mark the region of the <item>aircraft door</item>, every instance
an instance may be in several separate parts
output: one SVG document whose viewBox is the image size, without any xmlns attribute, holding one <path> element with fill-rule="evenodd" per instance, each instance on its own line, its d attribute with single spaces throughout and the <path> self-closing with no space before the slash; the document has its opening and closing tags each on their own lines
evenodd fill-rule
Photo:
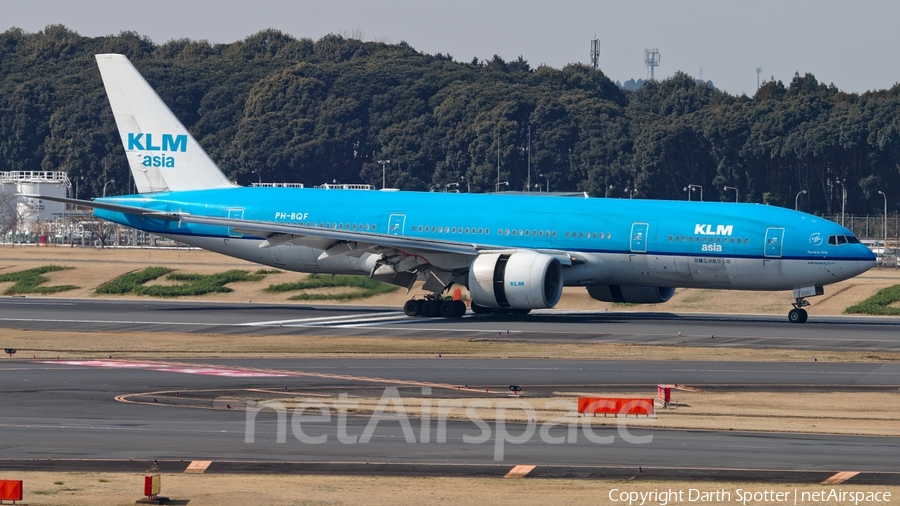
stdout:
<svg viewBox="0 0 900 506">
<path fill-rule="evenodd" d="M 391 235 L 400 236 L 404 235 L 404 231 L 406 215 L 402 214 L 391 214 L 389 218 L 388 230 L 388 234 Z"/>
<path fill-rule="evenodd" d="M 771 227 L 766 230 L 764 256 L 771 258 L 781 258 L 783 249 L 784 228 L 779 228 Z"/>
<path fill-rule="evenodd" d="M 647 250 L 648 233 L 649 225 L 646 223 L 634 223 L 632 227 L 631 235 L 630 250 L 633 252 L 646 252 Z"/>
<path fill-rule="evenodd" d="M 228 218 L 242 220 L 244 215 L 244 208 L 228 208 Z M 235 232 L 233 228 L 228 228 L 228 235 L 231 237 L 240 237 L 243 236 L 239 233 Z"/>
</svg>

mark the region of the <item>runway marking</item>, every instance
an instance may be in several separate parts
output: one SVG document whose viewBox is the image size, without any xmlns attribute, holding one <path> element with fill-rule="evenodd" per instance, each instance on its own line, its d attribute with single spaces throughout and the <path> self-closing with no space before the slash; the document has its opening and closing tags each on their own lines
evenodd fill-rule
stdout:
<svg viewBox="0 0 900 506">
<path fill-rule="evenodd" d="M 194 366 L 186 367 L 172 364 L 149 362 L 116 361 L 94 360 L 84 361 L 42 361 L 38 363 L 72 365 L 92 367 L 102 367 L 122 369 L 142 369 L 163 372 L 169 372 L 239 378 L 262 377 L 286 377 L 286 374 L 275 373 L 260 371 L 252 371 L 243 369 L 225 368 L 213 366 Z"/>
<path fill-rule="evenodd" d="M 75 360 L 61 361 L 47 360 L 36 363 L 49 364 L 76 365 L 91 367 L 126 368 L 151 370 L 161 372 L 171 372 L 241 378 L 254 377 L 311 377 L 358 382 L 390 384 L 394 385 L 427 387 L 490 394 L 504 394 L 508 392 L 492 390 L 488 388 L 462 388 L 461 385 L 408 380 L 312 372 L 288 370 L 265 369 L 249 367 L 239 368 L 227 368 L 206 364 L 197 364 L 182 362 L 150 361 L 124 361 L 90 360 L 79 361 Z"/>
<path fill-rule="evenodd" d="M 203 474 L 211 464 L 211 461 L 192 461 L 188 466 L 183 473 L 186 474 Z"/>
<path fill-rule="evenodd" d="M 820 483 L 826 485 L 835 485 L 840 484 L 855 476 L 859 474 L 859 472 L 851 471 L 842 471 L 844 472 L 839 472 L 825 480 Z"/>
<path fill-rule="evenodd" d="M 386 316 L 384 312 L 375 313 L 355 314 L 336 316 L 307 318 L 243 323 L 239 326 L 307 326 L 326 325 L 333 322 L 377 320 L 388 319 L 395 319 L 401 317 L 406 318 L 405 314 L 401 312 L 390 313 Z"/>
<path fill-rule="evenodd" d="M 517 465 L 504 476 L 504 478 L 523 478 L 529 474 L 537 466 L 533 465 Z"/>
</svg>

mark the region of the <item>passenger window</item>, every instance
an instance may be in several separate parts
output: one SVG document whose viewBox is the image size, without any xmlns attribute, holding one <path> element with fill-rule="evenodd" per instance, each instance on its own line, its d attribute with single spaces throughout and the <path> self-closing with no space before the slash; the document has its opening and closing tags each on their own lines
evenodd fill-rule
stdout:
<svg viewBox="0 0 900 506">
<path fill-rule="evenodd" d="M 557 232 L 555 231 L 552 232 L 552 237 L 556 237 L 557 236 Z"/>
</svg>

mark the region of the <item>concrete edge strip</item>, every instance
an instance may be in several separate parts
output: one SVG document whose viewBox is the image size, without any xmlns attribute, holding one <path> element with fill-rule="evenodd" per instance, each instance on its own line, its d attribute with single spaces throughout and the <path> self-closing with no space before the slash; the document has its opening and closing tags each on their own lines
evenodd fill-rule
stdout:
<svg viewBox="0 0 900 506">
<path fill-rule="evenodd" d="M 183 474 L 203 474 L 211 464 L 211 461 L 192 461 L 184 471 Z"/>
<path fill-rule="evenodd" d="M 528 475 L 531 471 L 535 469 L 536 465 L 515 465 L 503 478 L 523 478 Z"/>
<path fill-rule="evenodd" d="M 837 473 L 825 480 L 820 483 L 826 485 L 835 485 L 840 484 L 855 476 L 859 474 L 859 472 L 853 471 L 843 471 Z"/>
</svg>

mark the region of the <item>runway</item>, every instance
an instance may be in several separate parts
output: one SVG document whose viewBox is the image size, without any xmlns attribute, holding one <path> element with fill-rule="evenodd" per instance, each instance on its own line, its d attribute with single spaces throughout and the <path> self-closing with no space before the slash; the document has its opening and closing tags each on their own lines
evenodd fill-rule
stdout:
<svg viewBox="0 0 900 506">
<path fill-rule="evenodd" d="M 409 430 L 396 420 L 379 421 L 363 443 L 372 420 L 369 414 L 331 410 L 329 419 L 303 424 L 299 434 L 291 418 L 264 411 L 249 423 L 246 412 L 228 396 L 283 392 L 332 398 L 339 393 L 376 398 L 390 386 L 402 397 L 432 396 L 436 401 L 463 394 L 494 402 L 509 398 L 508 385 L 522 385 L 527 396 L 549 395 L 557 391 L 653 391 L 657 383 L 677 383 L 712 391 L 896 391 L 900 384 L 900 363 L 801 363 L 504 359 L 432 359 L 258 359 L 151 361 L 73 361 L 3 360 L 0 364 L 0 469 L 129 469 L 156 460 L 161 468 L 181 472 L 193 461 L 207 462 L 208 472 L 246 473 L 271 472 L 468 476 L 502 476 L 518 465 L 536 466 L 529 476 L 611 478 L 633 477 L 636 469 L 653 479 L 747 480 L 818 483 L 842 471 L 860 472 L 846 483 L 900 484 L 895 462 L 900 445 L 898 438 L 728 431 L 676 430 L 630 423 L 624 434 L 618 427 L 594 427 L 591 434 L 564 425 L 548 426 L 519 422 L 479 424 L 473 419 L 423 420 L 412 415 Z M 529 342 L 604 342 L 690 346 L 886 351 L 900 350 L 900 322 L 889 318 L 813 317 L 803 326 L 772 316 L 538 311 L 520 318 L 471 316 L 458 320 L 408 318 L 391 308 L 150 301 L 1 298 L 0 327 L 46 331 L 173 332 L 248 335 L 390 336 L 416 338 L 496 339 Z M 314 444 L 298 436 L 323 439 Z"/>
<path fill-rule="evenodd" d="M 376 393 L 391 385 L 403 396 L 422 395 L 422 382 L 430 382 L 435 401 L 455 392 L 440 385 L 466 384 L 500 393 L 511 383 L 522 383 L 530 394 L 568 388 L 653 387 L 662 380 L 726 389 L 745 382 L 761 386 L 822 385 L 860 389 L 896 388 L 900 383 L 900 364 L 758 363 L 447 359 L 428 359 L 319 359 L 206 361 L 202 364 L 170 361 L 149 370 L 146 364 L 105 366 L 34 361 L 8 360 L 0 362 L 0 389 L 5 407 L 0 413 L 0 469 L 42 468 L 68 465 L 72 468 L 100 468 L 131 459 L 145 464 L 155 459 L 174 469 L 194 461 L 214 462 L 210 472 L 326 472 L 409 474 L 501 475 L 520 463 L 537 466 L 537 477 L 620 477 L 640 467 L 659 479 L 756 479 L 764 481 L 822 480 L 840 471 L 860 472 L 856 483 L 900 484 L 895 465 L 900 443 L 896 438 L 660 429 L 635 423 L 623 434 L 617 427 L 594 427 L 595 442 L 579 430 L 575 441 L 569 441 L 566 425 L 548 428 L 545 438 L 538 426 L 524 441 L 502 443 L 502 459 L 497 459 L 499 428 L 494 422 L 481 427 L 471 420 L 446 420 L 441 442 L 438 420 L 411 419 L 412 438 L 396 420 L 379 421 L 367 442 L 362 440 L 372 419 L 367 415 L 349 413 L 342 424 L 336 411 L 328 421 L 305 421 L 299 434 L 291 419 L 280 422 L 275 413 L 260 412 L 250 425 L 246 413 L 224 403 L 222 393 L 237 389 L 267 391 Z M 194 399 L 155 403 L 150 399 L 158 391 L 183 392 Z M 527 423 L 506 423 L 505 434 L 520 435 L 527 433 Z M 115 398 L 128 395 L 145 403 L 119 402 Z M 302 440 L 298 437 L 325 437 L 321 444 Z M 483 435 L 486 426 L 491 435 L 482 442 L 470 441 Z M 192 392 L 210 392 L 200 402 Z M 249 426 L 253 429 L 253 442 L 246 441 Z M 653 439 L 638 444 L 627 437 Z M 508 398 L 491 394 L 486 399 Z"/>
<path fill-rule="evenodd" d="M 690 346 L 706 346 L 834 350 L 900 351 L 900 319 L 885 317 L 821 316 L 811 315 L 807 324 L 789 324 L 783 316 L 570 311 L 540 310 L 524 316 L 508 317 L 468 315 L 460 320 L 410 318 L 392 308 L 313 305 L 238 304 L 171 301 L 0 298 L 0 327 L 39 330 L 71 331 L 164 332 L 263 335 L 380 336 L 429 338 L 486 339 L 545 342 L 621 343 Z"/>
</svg>

